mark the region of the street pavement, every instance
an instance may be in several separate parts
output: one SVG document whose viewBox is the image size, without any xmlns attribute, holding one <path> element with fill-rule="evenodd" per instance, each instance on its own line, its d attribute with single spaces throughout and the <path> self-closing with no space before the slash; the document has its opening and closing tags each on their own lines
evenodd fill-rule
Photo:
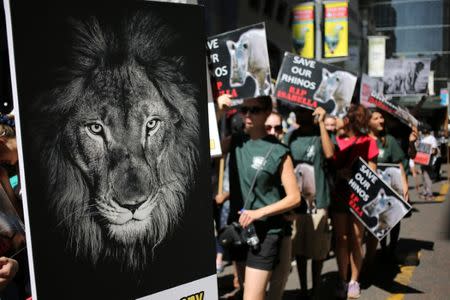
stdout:
<svg viewBox="0 0 450 300">
<path fill-rule="evenodd" d="M 433 191 L 435 195 L 435 201 L 421 200 L 413 186 L 413 178 L 409 178 L 410 188 L 409 192 L 413 207 L 412 217 L 402 220 L 400 238 L 396 253 L 397 259 L 387 259 L 378 251 L 375 260 L 375 267 L 371 275 L 372 281 L 363 287 L 360 299 L 414 300 L 419 299 L 450 299 L 450 216 L 449 185 L 447 179 L 448 165 L 442 165 L 443 180 L 433 183 Z M 336 260 L 333 256 L 325 261 L 322 276 L 323 281 L 319 299 L 335 299 L 334 292 L 337 279 L 337 267 Z M 299 282 L 295 264 L 289 276 L 284 293 L 283 300 L 306 299 L 298 297 L 299 289 Z M 232 266 L 227 266 L 224 272 L 219 275 L 219 295 L 224 295 L 232 290 Z M 309 289 L 312 284 L 309 279 Z"/>
</svg>

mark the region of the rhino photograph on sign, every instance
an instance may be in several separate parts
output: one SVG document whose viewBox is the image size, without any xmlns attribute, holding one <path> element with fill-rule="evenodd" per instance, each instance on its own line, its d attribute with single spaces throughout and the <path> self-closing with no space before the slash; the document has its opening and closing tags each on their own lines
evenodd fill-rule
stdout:
<svg viewBox="0 0 450 300">
<path fill-rule="evenodd" d="M 72 1 L 38 1 L 13 0 L 6 4 L 6 12 L 10 21 L 8 34 L 10 49 L 14 49 L 12 64 L 16 85 L 15 103 L 20 121 L 17 125 L 20 150 L 23 159 L 22 186 L 24 190 L 25 216 L 29 226 L 27 233 L 32 282 L 33 299 L 137 299 L 190 283 L 197 283 L 179 293 L 171 292 L 177 300 L 203 291 L 207 299 L 216 297 L 217 289 L 214 261 L 215 252 L 210 200 L 209 177 L 208 117 L 207 108 L 203 8 L 195 5 L 145 1 L 140 2 Z M 213 284 L 203 284 L 203 279 L 212 279 Z M 175 273 L 167 270 L 184 270 Z"/>
<path fill-rule="evenodd" d="M 396 185 L 396 180 L 388 182 L 384 181 L 383 178 L 390 178 L 388 173 L 394 170 L 387 170 L 383 167 L 379 171 L 381 176 L 374 172 L 364 160 L 359 158 L 353 166 L 353 175 L 348 184 L 353 192 L 349 204 L 350 210 L 361 223 L 379 240 L 383 239 L 396 224 L 408 213 L 411 208 L 410 204 L 404 201 L 400 195 L 391 187 Z"/>
<path fill-rule="evenodd" d="M 318 106 L 322 107 L 330 114 L 337 116 L 342 116 L 346 114 L 351 102 L 357 79 L 357 77 L 350 73 L 339 69 L 333 66 L 324 64 L 314 60 L 308 59 L 286 52 L 278 76 L 274 94 L 277 99 L 285 101 L 313 110 Z"/>
<path fill-rule="evenodd" d="M 222 94 L 230 94 L 233 99 L 239 99 L 252 98 L 260 96 L 267 96 L 271 94 L 270 75 L 270 67 L 267 46 L 266 33 L 264 23 L 260 23 L 207 38 L 207 44 L 210 72 L 212 79 L 214 98 Z"/>
</svg>

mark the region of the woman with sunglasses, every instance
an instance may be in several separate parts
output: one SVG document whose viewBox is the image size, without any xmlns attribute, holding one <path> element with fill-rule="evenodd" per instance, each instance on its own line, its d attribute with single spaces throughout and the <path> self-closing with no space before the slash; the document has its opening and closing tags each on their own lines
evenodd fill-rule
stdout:
<svg viewBox="0 0 450 300">
<path fill-rule="evenodd" d="M 282 141 L 284 136 L 284 134 L 282 122 L 283 121 L 282 117 L 278 112 L 274 111 L 273 110 L 267 119 L 266 118 L 265 126 L 267 133 L 267 134 L 275 136 L 278 140 Z"/>
<path fill-rule="evenodd" d="M 278 261 L 280 247 L 285 221 L 281 214 L 299 205 L 300 201 L 300 193 L 298 189 L 288 148 L 280 143 L 275 137 L 267 134 L 265 126 L 265 122 L 272 109 L 272 101 L 270 97 L 246 99 L 240 108 L 240 112 L 244 118 L 244 133 L 239 135 L 233 135 L 223 141 L 223 153 L 230 153 L 230 191 L 231 197 L 229 222 L 238 221 L 243 228 L 254 226 L 259 240 L 259 247 L 248 247 L 245 257 L 240 258 L 245 261 L 245 277 L 244 300 L 264 300 L 266 289 L 271 273 Z"/>
<path fill-rule="evenodd" d="M 348 185 L 348 181 L 352 175 L 352 166 L 359 157 L 368 162 L 370 168 L 375 171 L 378 152 L 376 141 L 367 135 L 367 131 L 370 115 L 367 109 L 361 105 L 352 105 L 344 118 L 337 118 L 336 127 L 337 132 L 336 141 L 337 145 L 335 154 L 332 161 L 333 167 L 336 171 L 335 189 L 332 193 L 332 199 L 330 208 L 332 216 L 332 222 L 335 233 L 336 244 L 335 249 L 340 280 L 336 292 L 337 298 L 346 298 L 355 299 L 360 297 L 359 277 L 363 259 L 362 240 L 364 232 L 364 228 L 361 222 L 350 212 L 349 203 L 352 193 Z M 349 266 L 350 264 L 350 282 L 347 284 Z"/>
</svg>

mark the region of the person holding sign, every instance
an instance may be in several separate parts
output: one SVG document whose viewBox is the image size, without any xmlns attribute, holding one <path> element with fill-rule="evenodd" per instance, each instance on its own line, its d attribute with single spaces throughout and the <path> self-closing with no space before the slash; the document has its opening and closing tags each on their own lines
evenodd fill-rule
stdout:
<svg viewBox="0 0 450 300">
<path fill-rule="evenodd" d="M 327 130 L 324 122 L 326 111 L 319 106 L 314 112 L 302 108 L 296 109 L 296 119 L 300 127 L 286 136 L 285 142 L 290 148 L 294 162 L 297 181 L 302 194 L 305 211 L 300 210 L 296 223 L 297 233 L 293 242 L 298 271 L 300 280 L 301 294 L 305 295 L 307 291 L 307 259 L 312 259 L 313 294 L 316 298 L 320 288 L 320 277 L 324 260 L 327 256 L 330 248 L 331 236 L 330 224 L 328 222 L 328 208 L 330 204 L 329 187 L 324 168 L 325 160 L 334 157 L 334 147 Z"/>
<path fill-rule="evenodd" d="M 250 232 L 253 226 L 256 232 L 258 243 L 251 243 L 247 242 L 250 246 L 246 253 L 244 300 L 264 300 L 267 283 L 278 260 L 280 245 L 285 224 L 282 214 L 292 209 L 300 204 L 300 193 L 297 186 L 292 161 L 287 147 L 283 145 L 274 137 L 266 133 L 265 122 L 272 109 L 272 102 L 270 97 L 246 99 L 240 108 L 240 112 L 244 118 L 244 134 L 233 135 L 223 141 L 223 147 L 224 153 L 230 153 L 230 191 L 231 197 L 229 222 L 238 221 L 245 231 Z"/>
<path fill-rule="evenodd" d="M 386 133 L 385 128 L 385 120 L 382 114 L 379 110 L 376 109 L 372 111 L 369 121 L 369 136 L 373 138 L 376 142 L 379 150 L 377 161 L 378 164 L 383 163 L 398 164 L 401 172 L 401 191 L 397 191 L 401 195 L 406 202 L 409 198 L 408 189 L 408 183 L 403 163 L 406 157 L 405 154 L 396 140 L 392 135 Z M 370 265 L 374 258 L 378 242 L 378 240 L 372 235 L 369 233 L 366 246 L 366 262 Z M 393 255 L 398 241 L 400 230 L 400 221 L 390 232 L 389 256 Z M 381 241 L 382 248 L 387 251 L 386 238 Z M 394 180 L 399 178 L 393 178 Z"/>
<path fill-rule="evenodd" d="M 420 141 L 421 144 L 431 145 L 431 156 L 430 161 L 428 165 L 422 165 L 421 168 L 423 180 L 423 190 L 422 197 L 427 200 L 433 200 L 434 198 L 432 190 L 432 181 L 430 175 L 433 171 L 433 166 L 436 159 L 440 155 L 436 138 L 431 133 L 431 128 L 428 124 L 424 124 L 420 129 L 423 135 L 422 139 Z"/>
<path fill-rule="evenodd" d="M 349 204 L 353 195 L 349 186 L 348 181 L 352 175 L 352 166 L 359 157 L 368 162 L 371 169 L 376 171 L 376 162 L 378 154 L 378 148 L 374 139 L 373 139 L 366 134 L 370 115 L 367 109 L 361 105 L 352 105 L 345 117 L 337 119 L 336 127 L 337 131 L 336 141 L 337 147 L 332 163 L 336 171 L 336 176 L 335 189 L 332 195 L 331 207 L 333 227 L 335 231 L 336 245 L 336 255 L 338 266 L 340 280 L 335 295 L 341 298 L 348 297 L 354 299 L 360 297 L 360 288 L 358 282 L 363 259 L 362 244 L 362 239 L 364 232 L 364 227 L 355 216 L 350 213 Z M 351 267 L 350 281 L 347 285 L 349 263 Z"/>
</svg>

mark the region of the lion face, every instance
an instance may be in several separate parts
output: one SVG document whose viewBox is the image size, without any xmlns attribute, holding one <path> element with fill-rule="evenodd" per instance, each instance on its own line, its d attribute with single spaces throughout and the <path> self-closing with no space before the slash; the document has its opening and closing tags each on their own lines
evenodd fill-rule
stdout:
<svg viewBox="0 0 450 300">
<path fill-rule="evenodd" d="M 151 225 L 149 221 L 155 208 L 162 205 L 164 189 L 170 182 L 158 173 L 165 144 L 174 138 L 178 117 L 175 111 L 169 109 L 151 82 L 139 70 L 126 70 L 130 78 L 121 82 L 110 80 L 110 72 L 97 72 L 91 84 L 87 89 L 80 104 L 70 120 L 67 129 L 74 134 L 67 135 L 67 142 L 73 150 L 72 159 L 82 173 L 91 193 L 91 202 L 108 235 L 120 242 L 127 243 L 130 236 L 143 238 Z"/>
<path fill-rule="evenodd" d="M 105 32 L 95 20 L 78 26 L 78 37 L 74 52 L 75 66 L 64 74 L 69 80 L 43 95 L 37 103 L 38 123 L 43 133 L 35 146 L 43 172 L 50 212 L 55 220 L 55 227 L 67 242 L 67 248 L 78 257 L 87 258 L 94 264 L 105 261 L 117 264 L 128 270 L 140 270 L 151 260 L 154 248 L 171 234 L 182 218 L 186 202 L 193 187 L 199 162 L 199 122 L 197 106 L 196 91 L 185 79 L 179 69 L 181 57 L 164 56 L 165 37 L 173 36 L 157 19 L 146 14 L 132 17 L 123 22 L 125 29 L 117 33 Z M 107 44 L 105 36 L 109 37 Z"/>
</svg>

